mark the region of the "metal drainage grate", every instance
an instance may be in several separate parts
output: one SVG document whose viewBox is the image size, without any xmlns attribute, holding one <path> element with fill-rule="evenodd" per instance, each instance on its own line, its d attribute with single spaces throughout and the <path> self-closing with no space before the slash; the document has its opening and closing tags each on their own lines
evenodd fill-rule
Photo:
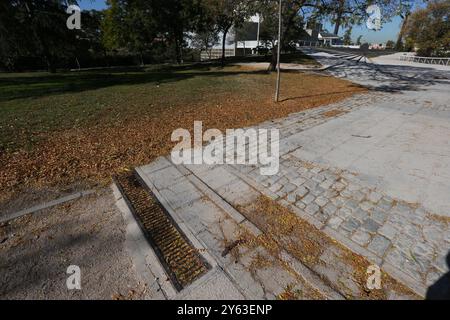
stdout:
<svg viewBox="0 0 450 320">
<path fill-rule="evenodd" d="M 170 216 L 154 195 L 145 185 L 135 172 L 127 174 L 114 177 L 114 179 L 124 198 L 144 233 L 151 246 L 152 246 L 159 258 L 175 288 L 179 291 L 207 272 L 209 266 L 189 241 Z"/>
</svg>

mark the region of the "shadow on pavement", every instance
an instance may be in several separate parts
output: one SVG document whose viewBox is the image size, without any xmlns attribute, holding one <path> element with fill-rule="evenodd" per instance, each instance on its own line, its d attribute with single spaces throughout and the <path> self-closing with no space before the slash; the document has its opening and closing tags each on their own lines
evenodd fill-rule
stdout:
<svg viewBox="0 0 450 320">
<path fill-rule="evenodd" d="M 449 271 L 436 281 L 433 285 L 429 287 L 427 291 L 426 298 L 428 300 L 450 300 L 450 271 Z M 450 270 L 450 250 L 449 252 L 446 259 L 447 265 Z"/>
</svg>

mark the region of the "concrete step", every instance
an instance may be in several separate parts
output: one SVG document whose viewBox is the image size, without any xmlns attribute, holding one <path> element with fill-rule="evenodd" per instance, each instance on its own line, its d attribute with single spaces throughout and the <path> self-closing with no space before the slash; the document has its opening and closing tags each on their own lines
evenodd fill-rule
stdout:
<svg viewBox="0 0 450 320">
<path fill-rule="evenodd" d="M 241 243 L 244 239 L 255 239 L 261 236 L 261 231 L 240 213 L 235 203 L 231 204 L 216 188 L 229 187 L 234 183 L 239 183 L 239 178 L 222 170 L 219 178 L 212 182 L 205 177 L 211 168 L 204 166 L 193 168 L 173 165 L 167 158 L 161 158 L 151 164 L 135 170 L 170 214 L 179 227 L 212 267 L 208 273 L 181 291 L 174 290 L 166 282 L 163 289 L 169 299 L 274 299 L 286 296 L 290 290 L 295 291 L 299 299 L 340 299 L 344 297 L 329 286 L 317 275 L 284 250 L 281 250 L 281 256 L 274 256 L 261 245 L 251 246 Z M 153 274 L 160 272 L 158 278 L 164 278 L 160 262 L 154 254 L 150 254 L 151 258 L 148 264 Z M 265 261 L 262 266 L 257 266 L 261 259 Z M 222 169 L 218 166 L 214 174 Z M 152 251 L 151 247 L 146 247 L 146 251 Z M 228 195 L 232 197 L 233 190 Z M 258 194 L 254 189 L 254 196 Z M 223 288 L 217 292 L 217 288 Z"/>
<path fill-rule="evenodd" d="M 380 265 L 379 258 L 350 243 L 338 234 L 304 212 L 290 205 L 288 201 L 280 199 L 272 190 L 264 186 L 257 168 L 251 166 L 221 165 L 212 166 L 204 165 L 191 165 L 181 166 L 172 164 L 168 158 L 160 158 L 148 166 L 138 168 L 135 170 L 171 215 L 173 219 L 212 267 L 208 273 L 180 292 L 173 292 L 167 296 L 172 299 L 220 299 L 224 297 L 235 299 L 270 299 L 291 297 L 295 291 L 298 299 L 353 299 L 376 298 L 383 299 L 392 298 L 413 299 L 418 297 L 406 288 L 391 281 L 382 291 L 373 293 L 365 287 L 366 273 L 360 270 L 360 266 Z M 290 215 L 300 219 L 292 226 L 300 225 L 307 230 L 307 238 L 320 245 L 311 252 L 301 246 L 304 240 L 300 238 L 290 238 L 274 229 L 267 228 L 269 221 L 265 222 L 251 214 L 254 207 L 263 198 L 281 210 L 290 209 Z M 212 294 L 213 288 L 219 285 L 225 289 L 217 295 Z M 158 265 L 158 259 L 153 259 L 150 265 Z M 283 188 L 290 187 L 288 182 Z M 309 261 L 311 255 L 313 262 Z"/>
</svg>

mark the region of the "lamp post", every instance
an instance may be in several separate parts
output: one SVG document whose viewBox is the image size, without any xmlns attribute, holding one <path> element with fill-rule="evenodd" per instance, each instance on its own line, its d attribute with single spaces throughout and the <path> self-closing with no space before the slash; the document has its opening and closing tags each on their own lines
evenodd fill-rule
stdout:
<svg viewBox="0 0 450 320">
<path fill-rule="evenodd" d="M 281 72 L 280 71 L 280 63 L 281 45 L 281 41 L 282 21 L 282 0 L 279 0 L 279 23 L 278 34 L 277 55 L 277 76 L 276 87 L 275 98 L 275 102 L 279 101 L 280 81 Z"/>
</svg>

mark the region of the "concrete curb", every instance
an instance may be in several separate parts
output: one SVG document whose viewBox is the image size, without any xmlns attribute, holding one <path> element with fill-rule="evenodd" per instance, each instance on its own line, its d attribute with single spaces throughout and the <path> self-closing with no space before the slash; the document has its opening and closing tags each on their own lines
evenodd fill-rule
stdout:
<svg viewBox="0 0 450 320">
<path fill-rule="evenodd" d="M 61 204 L 78 199 L 91 194 L 95 193 L 94 189 L 85 191 L 74 193 L 64 197 L 47 202 L 25 209 L 13 213 L 7 214 L 4 216 L 0 217 L 0 223 L 4 223 L 23 216 L 25 215 L 37 213 L 39 211 L 46 209 L 48 209 Z"/>
</svg>

